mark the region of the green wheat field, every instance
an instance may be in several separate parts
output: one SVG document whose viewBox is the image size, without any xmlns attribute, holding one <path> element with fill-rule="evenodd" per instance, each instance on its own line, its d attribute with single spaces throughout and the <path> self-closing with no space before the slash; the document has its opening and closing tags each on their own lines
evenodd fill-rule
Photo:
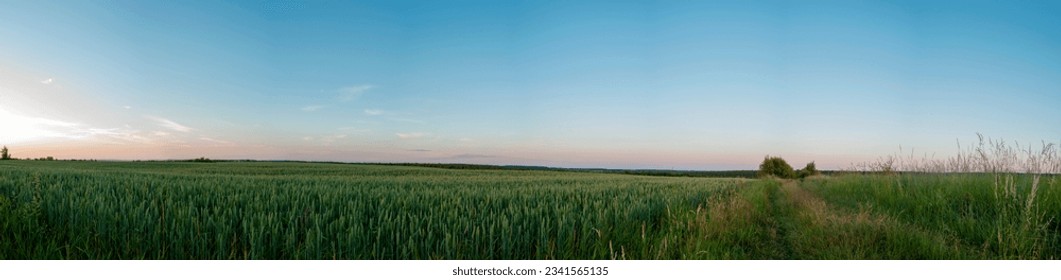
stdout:
<svg viewBox="0 0 1061 280">
<path fill-rule="evenodd" d="M 1051 175 L 984 173 L 848 172 L 814 176 L 805 179 L 676 177 L 551 170 L 459 169 L 416 166 L 279 162 L 97 162 L 0 160 L 0 259 L 1057 259 L 1061 257 L 1061 179 Z"/>
</svg>

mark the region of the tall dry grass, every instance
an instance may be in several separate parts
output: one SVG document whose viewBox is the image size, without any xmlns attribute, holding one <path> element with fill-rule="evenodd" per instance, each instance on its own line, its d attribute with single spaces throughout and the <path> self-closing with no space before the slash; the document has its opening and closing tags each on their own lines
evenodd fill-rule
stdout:
<svg viewBox="0 0 1061 280">
<path fill-rule="evenodd" d="M 856 164 L 848 171 L 889 175 L 900 189 L 905 184 L 937 185 L 940 180 L 954 184 L 979 185 L 980 178 L 991 180 L 990 184 L 993 195 L 994 243 L 998 256 L 1005 258 L 1036 258 L 1056 244 L 1048 244 L 1057 234 L 1051 231 L 1051 225 L 1055 222 L 1051 214 L 1060 203 L 1056 201 L 1043 201 L 1044 188 L 1059 185 L 1061 178 L 1061 155 L 1056 144 L 1043 141 L 1038 145 L 1023 145 L 1019 143 L 985 137 L 977 133 L 978 143 L 964 148 L 958 141 L 958 152 L 955 156 L 939 159 L 925 155 L 918 157 L 912 152 L 904 154 L 901 147 L 899 154 L 879 158 L 875 161 Z M 933 179 L 931 184 L 925 177 L 942 177 Z"/>
</svg>

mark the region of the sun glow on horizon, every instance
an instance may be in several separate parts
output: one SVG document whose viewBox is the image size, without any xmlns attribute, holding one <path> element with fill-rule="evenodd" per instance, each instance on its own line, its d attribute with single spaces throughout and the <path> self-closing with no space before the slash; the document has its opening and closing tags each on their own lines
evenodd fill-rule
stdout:
<svg viewBox="0 0 1061 280">
<path fill-rule="evenodd" d="M 35 117 L 30 117 L 13 113 L 0 108 L 0 119 L 4 120 L 2 127 L 0 127 L 0 143 L 7 144 L 17 144 L 32 143 L 40 140 L 57 139 L 74 139 L 81 138 L 76 135 L 68 133 L 72 128 L 77 127 L 77 124 L 68 122 Z"/>
</svg>

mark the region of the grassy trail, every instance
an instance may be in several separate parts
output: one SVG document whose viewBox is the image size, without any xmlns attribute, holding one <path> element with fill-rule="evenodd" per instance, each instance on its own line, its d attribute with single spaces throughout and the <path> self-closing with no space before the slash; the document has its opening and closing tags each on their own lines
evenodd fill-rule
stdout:
<svg viewBox="0 0 1061 280">
<path fill-rule="evenodd" d="M 767 201 L 767 214 L 772 227 L 771 231 L 772 233 L 774 246 L 777 250 L 776 255 L 773 259 L 796 259 L 793 241 L 797 241 L 791 236 L 795 229 L 795 222 L 794 215 L 796 211 L 791 200 L 791 196 L 784 190 L 790 187 L 794 183 L 791 181 L 782 182 L 782 187 L 771 186 L 765 189 Z"/>
<path fill-rule="evenodd" d="M 788 209 L 777 211 L 786 214 L 778 216 L 780 237 L 786 239 L 780 244 L 789 246 L 787 258 L 794 259 L 952 259 L 975 258 L 972 253 L 973 249 L 963 246 L 955 239 L 939 232 L 929 231 L 872 211 L 872 206 L 861 206 L 857 209 L 838 207 L 830 204 L 812 192 L 799 185 L 795 180 L 782 182 L 780 195 L 785 197 L 774 204 L 779 208 Z"/>
</svg>

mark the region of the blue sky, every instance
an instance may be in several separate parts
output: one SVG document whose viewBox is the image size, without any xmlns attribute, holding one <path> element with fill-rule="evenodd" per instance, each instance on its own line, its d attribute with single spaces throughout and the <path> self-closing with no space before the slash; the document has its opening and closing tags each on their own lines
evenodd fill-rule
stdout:
<svg viewBox="0 0 1061 280">
<path fill-rule="evenodd" d="M 780 155 L 797 165 L 813 160 L 824 168 L 839 168 L 903 150 L 949 156 L 958 150 L 954 141 L 973 142 L 976 133 L 1023 143 L 1058 142 L 1061 134 L 1061 4 L 1055 1 L 524 1 L 246 1 L 1 1 L 0 18 L 0 107 L 0 144 L 9 145 L 15 156 L 116 159 L 231 158 L 409 162 L 455 162 L 586 167 L 708 169 L 754 168 L 765 154 Z"/>
</svg>

